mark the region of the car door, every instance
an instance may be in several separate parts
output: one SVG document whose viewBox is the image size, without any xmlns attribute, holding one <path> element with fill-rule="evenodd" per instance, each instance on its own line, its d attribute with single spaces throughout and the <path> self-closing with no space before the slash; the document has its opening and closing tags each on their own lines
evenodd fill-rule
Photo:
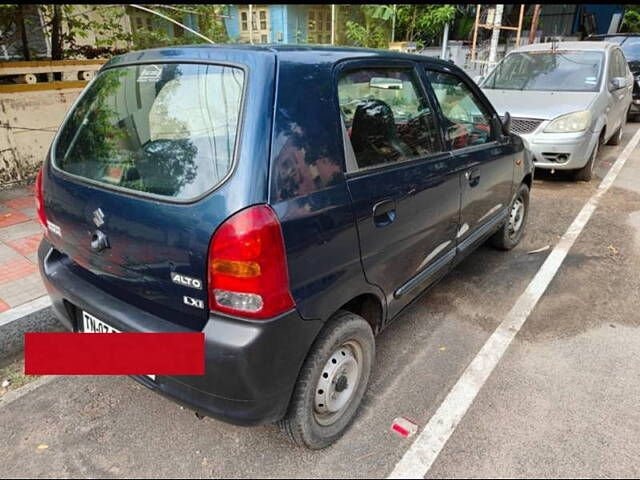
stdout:
<svg viewBox="0 0 640 480">
<path fill-rule="evenodd" d="M 362 263 L 367 281 L 380 287 L 387 298 L 388 318 L 392 317 L 422 290 L 446 272 L 455 255 L 455 236 L 458 228 L 460 195 L 459 174 L 450 162 L 451 157 L 444 147 L 442 134 L 431 98 L 412 62 L 348 62 L 339 70 L 338 95 L 343 119 L 348 188 L 351 196 L 357 221 Z"/>
<path fill-rule="evenodd" d="M 513 185 L 514 149 L 508 137 L 503 137 L 497 115 L 486 99 L 467 77 L 457 73 L 452 69 L 427 67 L 426 73 L 439 105 L 454 163 L 461 169 L 461 203 L 460 226 L 457 234 L 458 252 L 469 251 L 500 223 L 505 219 L 511 199 Z"/>
<path fill-rule="evenodd" d="M 616 48 L 610 51 L 607 87 L 609 103 L 605 110 L 607 118 L 607 138 L 614 134 L 622 124 L 628 102 L 629 84 L 618 89 L 613 83 L 613 79 L 618 77 L 627 78 L 627 73 L 626 62 L 623 55 L 620 50 Z"/>
</svg>

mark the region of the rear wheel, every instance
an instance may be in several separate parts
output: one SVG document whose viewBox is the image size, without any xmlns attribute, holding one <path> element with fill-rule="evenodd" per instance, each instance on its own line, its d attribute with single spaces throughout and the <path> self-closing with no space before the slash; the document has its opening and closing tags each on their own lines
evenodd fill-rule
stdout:
<svg viewBox="0 0 640 480">
<path fill-rule="evenodd" d="M 285 418 L 279 422 L 280 427 L 294 443 L 312 449 L 320 449 L 330 445 L 343 435 L 353 419 L 366 389 L 375 353 L 375 344 L 371 326 L 361 317 L 348 311 L 339 311 L 328 322 L 316 341 L 304 364 Z"/>
<path fill-rule="evenodd" d="M 529 197 L 529 187 L 523 183 L 520 186 L 511 204 L 509 214 L 505 223 L 491 238 L 491 242 L 494 247 L 503 250 L 511 250 L 519 243 L 524 233 L 527 217 L 528 219 Z"/>
<path fill-rule="evenodd" d="M 586 165 L 580 169 L 574 171 L 574 179 L 577 181 L 582 181 L 589 182 L 592 178 L 599 149 L 600 140 L 598 140 L 595 145 L 593 150 Z"/>
</svg>

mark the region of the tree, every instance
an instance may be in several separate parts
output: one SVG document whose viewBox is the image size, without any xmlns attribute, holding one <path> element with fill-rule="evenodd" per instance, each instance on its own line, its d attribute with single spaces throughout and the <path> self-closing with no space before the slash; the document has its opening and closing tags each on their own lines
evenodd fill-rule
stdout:
<svg viewBox="0 0 640 480">
<path fill-rule="evenodd" d="M 345 22 L 345 31 L 346 37 L 349 43 L 356 46 L 375 48 L 387 48 L 390 38 L 391 16 L 392 14 L 391 7 L 386 5 L 360 5 L 356 11 L 352 9 L 347 14 L 347 19 Z"/>
<path fill-rule="evenodd" d="M 217 4 L 168 4 L 166 5 L 146 5 L 151 9 L 181 23 L 186 23 L 185 17 L 190 14 L 194 15 L 197 19 L 198 27 L 197 31 L 217 44 L 229 41 L 224 20 L 227 5 Z M 139 49 L 161 47 L 189 43 L 193 44 L 208 43 L 204 39 L 185 30 L 183 36 L 170 37 L 165 30 L 158 28 L 140 29 L 133 34 L 133 44 Z M 170 22 L 158 16 L 154 18 L 156 25 Z"/>
<path fill-rule="evenodd" d="M 19 34 L 22 51 L 23 60 L 31 60 L 31 53 L 27 33 L 27 29 L 29 22 L 27 18 L 27 10 L 30 6 L 23 4 L 5 4 L 0 6 L 0 33 L 1 31 L 0 40 L 4 40 L 15 32 Z"/>
<path fill-rule="evenodd" d="M 80 45 L 78 40 L 86 38 L 91 34 L 95 35 L 96 41 L 94 47 L 98 49 L 102 48 L 107 53 L 116 53 L 116 41 L 130 42 L 130 35 L 125 28 L 125 24 L 122 20 L 125 12 L 122 6 L 96 5 L 53 4 L 51 5 L 41 5 L 42 13 L 51 36 L 51 52 L 52 60 L 60 60 L 66 57 L 82 54 L 86 55 L 92 47 L 85 45 Z"/>
<path fill-rule="evenodd" d="M 413 4 L 411 5 L 400 5 L 397 7 L 396 34 L 396 38 L 402 38 L 408 42 L 415 42 L 420 46 L 424 46 L 433 43 L 435 38 L 439 40 L 445 25 L 452 22 L 456 15 L 457 7 L 453 5 L 423 4 Z"/>
<path fill-rule="evenodd" d="M 630 5 L 625 5 L 625 10 L 622 24 L 624 31 L 632 33 L 640 33 L 640 6 L 634 4 Z"/>
<path fill-rule="evenodd" d="M 454 21 L 458 8 L 454 5 L 428 4 L 412 4 L 410 5 L 396 5 L 396 29 L 395 36 L 396 40 L 415 42 L 420 46 L 431 44 L 435 39 L 439 40 L 445 25 Z M 358 11 L 348 14 L 349 19 L 345 21 L 346 38 L 352 45 L 378 48 L 387 48 L 391 35 L 391 25 L 394 12 L 393 5 L 360 5 Z"/>
</svg>

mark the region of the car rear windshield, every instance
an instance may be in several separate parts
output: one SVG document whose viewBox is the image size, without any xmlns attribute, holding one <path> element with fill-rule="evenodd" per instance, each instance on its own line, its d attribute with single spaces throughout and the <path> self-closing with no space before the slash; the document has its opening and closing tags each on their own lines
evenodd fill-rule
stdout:
<svg viewBox="0 0 640 480">
<path fill-rule="evenodd" d="M 245 72 L 238 68 L 218 65 L 166 63 L 128 66 L 109 69 L 100 74 L 86 90 L 66 121 L 57 138 L 53 157 L 54 165 L 67 173 L 95 182 L 133 191 L 162 196 L 181 201 L 192 199 L 208 191 L 221 182 L 231 169 L 240 115 Z"/>
<path fill-rule="evenodd" d="M 604 56 L 601 51 L 529 51 L 509 54 L 493 71 L 481 87 L 491 89 L 526 90 L 551 91 L 598 91 Z"/>
</svg>

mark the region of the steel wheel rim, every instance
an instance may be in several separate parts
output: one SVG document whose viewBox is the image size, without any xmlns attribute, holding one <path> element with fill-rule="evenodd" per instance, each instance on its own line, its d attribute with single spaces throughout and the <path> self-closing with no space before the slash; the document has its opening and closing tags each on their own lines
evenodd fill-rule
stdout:
<svg viewBox="0 0 640 480">
<path fill-rule="evenodd" d="M 351 403 L 360 383 L 362 374 L 363 354 L 362 348 L 356 340 L 350 340 L 339 346 L 331 355 L 322 370 L 315 389 L 313 411 L 314 417 L 319 424 L 326 426 L 333 424 L 340 418 Z"/>
<path fill-rule="evenodd" d="M 524 221 L 525 205 L 523 200 L 521 196 L 518 196 L 514 202 L 512 206 L 510 214 L 508 223 L 509 235 L 512 238 L 517 235 L 520 230 L 522 226 Z"/>
</svg>

